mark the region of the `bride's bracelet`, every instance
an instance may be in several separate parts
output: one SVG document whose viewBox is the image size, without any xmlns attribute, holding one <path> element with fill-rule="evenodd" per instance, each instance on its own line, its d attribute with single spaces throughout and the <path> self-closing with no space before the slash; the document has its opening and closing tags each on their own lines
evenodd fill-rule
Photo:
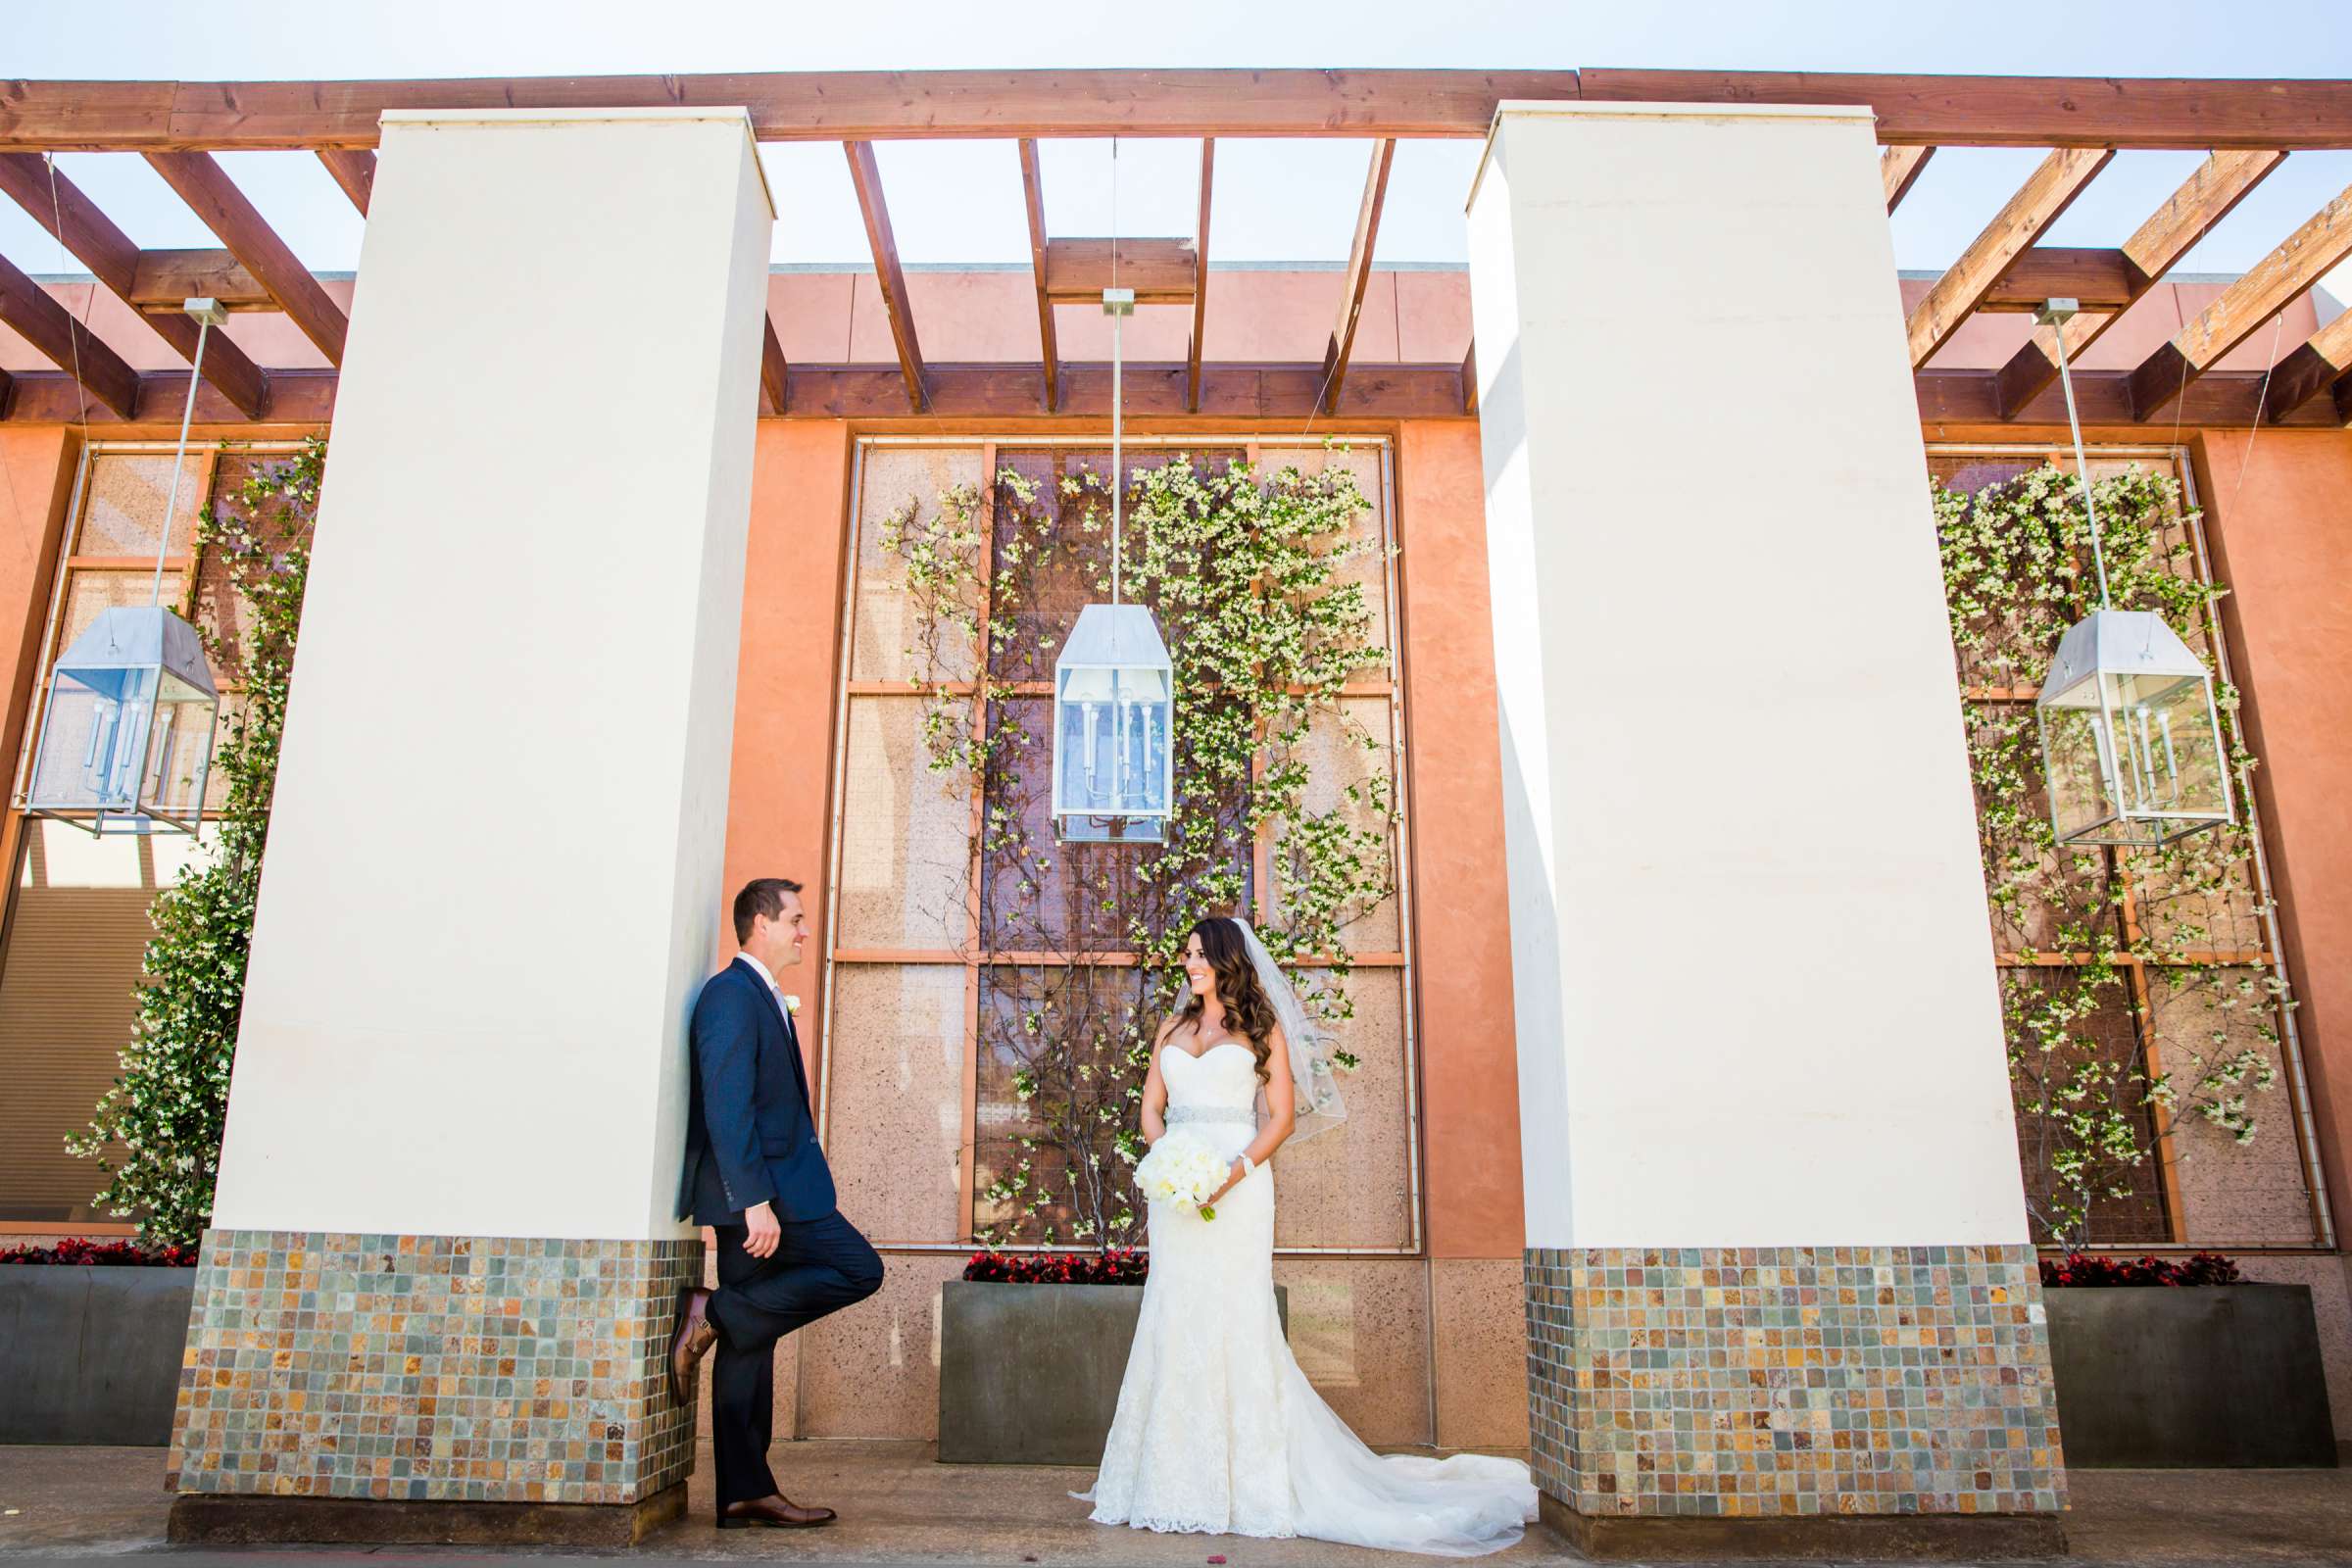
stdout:
<svg viewBox="0 0 2352 1568">
<path fill-rule="evenodd" d="M 1256 1166 L 1245 1150 L 1238 1157 L 1244 1168 L 1245 1180 L 1249 1175 L 1253 1174 Z"/>
</svg>

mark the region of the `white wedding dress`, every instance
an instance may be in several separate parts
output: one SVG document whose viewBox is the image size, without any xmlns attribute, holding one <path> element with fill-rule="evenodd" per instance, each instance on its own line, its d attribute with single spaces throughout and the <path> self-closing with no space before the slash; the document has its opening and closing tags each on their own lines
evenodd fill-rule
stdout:
<svg viewBox="0 0 2352 1568">
<path fill-rule="evenodd" d="M 1537 1514 L 1537 1493 L 1524 1462 L 1489 1456 L 1381 1456 L 1364 1446 L 1313 1390 L 1283 1339 L 1272 1281 L 1274 1189 L 1270 1163 L 1253 1171 L 1216 1202 L 1214 1221 L 1161 1202 L 1149 1208 L 1150 1266 L 1136 1335 L 1095 1487 L 1078 1497 L 1095 1502 L 1093 1520 L 1152 1529 L 1272 1538 L 1306 1537 L 1386 1549 L 1461 1556 L 1489 1553 L 1514 1544 Z M 1169 1095 L 1168 1125 L 1200 1136 L 1230 1158 L 1254 1138 L 1257 1082 L 1252 1052 L 1228 1040 L 1196 1057 L 1174 1046 L 1163 1047 L 1161 1069 Z"/>
</svg>

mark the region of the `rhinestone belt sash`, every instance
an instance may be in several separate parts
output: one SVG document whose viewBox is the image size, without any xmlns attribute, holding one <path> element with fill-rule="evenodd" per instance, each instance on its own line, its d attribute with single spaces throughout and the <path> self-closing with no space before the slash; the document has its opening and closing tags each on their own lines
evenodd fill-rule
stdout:
<svg viewBox="0 0 2352 1568">
<path fill-rule="evenodd" d="M 1212 1105 L 1170 1106 L 1164 1117 L 1165 1125 L 1174 1126 L 1197 1122 L 1213 1122 L 1243 1124 L 1254 1124 L 1254 1111 L 1249 1107 Z"/>
</svg>

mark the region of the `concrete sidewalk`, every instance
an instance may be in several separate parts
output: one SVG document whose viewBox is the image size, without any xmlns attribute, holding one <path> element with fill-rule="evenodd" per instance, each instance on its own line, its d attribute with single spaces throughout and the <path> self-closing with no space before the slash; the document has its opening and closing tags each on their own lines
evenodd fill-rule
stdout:
<svg viewBox="0 0 2352 1568">
<path fill-rule="evenodd" d="M 1220 1554 L 1235 1568 L 1396 1568 L 1407 1558 L 1313 1542 L 1159 1535 L 1093 1525 L 1067 1492 L 1092 1478 L 1083 1470 L 936 1465 L 928 1444 L 871 1442 L 780 1443 L 774 1456 L 778 1478 L 796 1499 L 836 1507 L 842 1522 L 813 1532 L 717 1531 L 710 1524 L 709 1449 L 698 1464 L 688 1517 L 625 1555 L 646 1562 L 751 1558 L 811 1563 L 875 1564 L 1202 1565 Z M 2076 1472 L 2067 1526 L 2076 1561 L 2122 1564 L 2352 1563 L 2352 1470 L 2328 1471 Z M 162 1449 L 0 1447 L 0 1555 L 79 1556 L 161 1551 L 167 1507 Z M 396 1546 L 368 1555 L 373 1563 L 482 1561 L 534 1553 Z M 1499 1565 L 1580 1561 L 1539 1526 L 1516 1547 L 1490 1560 Z M 295 1547 L 262 1551 L 172 1551 L 172 1556 L 212 1563 L 286 1560 L 325 1554 Z"/>
</svg>

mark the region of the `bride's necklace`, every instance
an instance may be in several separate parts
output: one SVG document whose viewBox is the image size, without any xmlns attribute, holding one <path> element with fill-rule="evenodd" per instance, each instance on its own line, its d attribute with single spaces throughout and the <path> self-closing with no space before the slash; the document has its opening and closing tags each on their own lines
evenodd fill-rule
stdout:
<svg viewBox="0 0 2352 1568">
<path fill-rule="evenodd" d="M 1175 1048 L 1195 1059 L 1199 1059 L 1224 1044 L 1248 1045 L 1246 1041 L 1224 1029 L 1221 1017 L 1219 1026 L 1220 1032 L 1219 1039 L 1205 1040 L 1205 1030 L 1200 1026 L 1196 1025 L 1196 1035 L 1203 1041 L 1198 1050 L 1189 1050 L 1181 1046 Z"/>
</svg>

